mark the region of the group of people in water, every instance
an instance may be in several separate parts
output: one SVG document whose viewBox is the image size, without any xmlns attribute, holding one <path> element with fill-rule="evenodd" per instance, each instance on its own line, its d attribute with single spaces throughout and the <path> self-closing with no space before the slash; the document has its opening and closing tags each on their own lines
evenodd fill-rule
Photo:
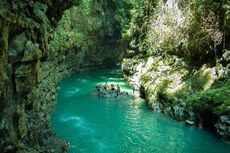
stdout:
<svg viewBox="0 0 230 153">
<path fill-rule="evenodd" d="M 106 82 L 104 86 L 104 89 L 107 91 L 111 90 L 115 91 L 115 89 L 118 93 L 119 95 L 120 91 L 120 87 L 117 83 L 116 87 L 113 83 L 110 85 Z"/>
<path fill-rule="evenodd" d="M 128 93 L 126 92 L 121 92 L 120 87 L 117 83 L 117 85 L 112 84 L 114 83 L 108 84 L 108 82 L 107 82 L 103 85 L 98 85 L 96 86 L 97 94 L 99 97 L 119 97 L 117 96 L 125 94 L 128 95 Z"/>
</svg>

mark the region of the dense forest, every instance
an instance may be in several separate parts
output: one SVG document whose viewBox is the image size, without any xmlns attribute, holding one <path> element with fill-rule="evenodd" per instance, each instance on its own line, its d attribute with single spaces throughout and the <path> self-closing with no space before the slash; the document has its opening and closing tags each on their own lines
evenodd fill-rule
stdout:
<svg viewBox="0 0 230 153">
<path fill-rule="evenodd" d="M 188 124 L 197 126 L 205 129 L 209 129 L 222 138 L 229 140 L 230 134 L 230 0 L 224 0 L 89 0 L 0 0 L 0 126 L 0 152 L 6 153 L 15 152 L 19 153 L 50 152 L 65 152 L 69 145 L 62 139 L 57 137 L 51 129 L 50 116 L 56 103 L 56 91 L 58 82 L 67 76 L 81 71 L 108 68 L 120 65 L 124 76 L 135 90 L 139 91 L 141 96 L 147 101 L 149 107 L 155 111 L 165 114 L 177 120 L 184 121 Z"/>
</svg>

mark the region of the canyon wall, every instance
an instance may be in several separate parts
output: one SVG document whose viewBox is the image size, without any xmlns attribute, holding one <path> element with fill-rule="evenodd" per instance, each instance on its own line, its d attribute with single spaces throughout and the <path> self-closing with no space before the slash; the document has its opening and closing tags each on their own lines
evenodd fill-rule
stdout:
<svg viewBox="0 0 230 153">
<path fill-rule="evenodd" d="M 223 1 L 219 2 L 206 0 L 202 1 L 198 0 L 187 1 L 177 0 L 169 0 L 165 1 L 159 0 L 157 1 L 146 2 L 148 7 L 141 11 L 146 12 L 140 17 L 146 19 L 143 24 L 139 25 L 133 26 L 132 31 L 134 31 L 132 40 L 130 44 L 127 58 L 123 60 L 122 67 L 125 76 L 133 87 L 141 92 L 141 94 L 147 101 L 149 106 L 154 110 L 168 115 L 178 120 L 182 120 L 191 125 L 195 125 L 203 128 L 210 129 L 223 138 L 230 139 L 230 102 L 229 98 L 230 86 L 230 82 L 229 78 L 230 74 L 230 49 L 229 42 L 230 38 L 229 27 L 230 19 L 229 21 L 228 1 Z"/>
<path fill-rule="evenodd" d="M 98 2 L 94 1 L 63 0 L 53 1 L 49 0 L 31 1 L 26 0 L 18 1 L 8 1 L 4 0 L 0 2 L 0 100 L 0 152 L 34 152 L 65 152 L 69 145 L 63 140 L 59 138 L 51 131 L 50 116 L 54 108 L 56 101 L 56 94 L 58 82 L 69 75 L 80 71 L 98 68 L 114 66 L 121 58 L 122 54 L 120 44 L 120 34 L 118 22 L 111 18 L 114 13 L 113 3 L 107 3 L 107 1 Z M 92 23 L 92 19 L 98 21 Z"/>
<path fill-rule="evenodd" d="M 25 0 L 21 1 L 1 1 L 0 5 L 0 89 L 0 152 L 48 152 L 64 152 L 67 148 L 66 143 L 55 135 L 50 128 L 50 115 L 56 102 L 56 88 L 58 81 L 70 74 L 78 70 L 84 56 L 82 52 L 77 52 L 73 49 L 68 51 L 56 52 L 50 52 L 48 45 L 50 36 L 60 20 L 64 10 L 76 4 L 76 1 L 51 1 L 47 0 L 35 1 L 30 1 Z"/>
</svg>

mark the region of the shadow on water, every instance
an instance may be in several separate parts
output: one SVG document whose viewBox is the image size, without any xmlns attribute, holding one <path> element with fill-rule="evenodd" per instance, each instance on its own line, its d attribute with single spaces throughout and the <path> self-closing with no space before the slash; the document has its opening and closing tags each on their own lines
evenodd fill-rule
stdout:
<svg viewBox="0 0 230 153">
<path fill-rule="evenodd" d="M 189 127 L 185 125 L 161 114 L 153 112 L 148 108 L 143 100 L 130 98 L 100 98 L 93 94 L 96 85 L 107 82 L 121 85 L 121 89 L 131 93 L 132 90 L 125 81 L 119 69 L 114 69 L 112 70 L 101 70 L 81 73 L 67 78 L 60 83 L 60 88 L 58 96 L 58 100 L 55 111 L 52 116 L 52 128 L 59 136 L 70 142 L 71 147 L 69 151 L 71 153 L 108 153 L 132 153 L 134 152 L 149 153 L 228 153 L 230 149 L 230 146 L 222 142 L 212 135 L 205 131 L 200 130 L 197 128 Z"/>
</svg>

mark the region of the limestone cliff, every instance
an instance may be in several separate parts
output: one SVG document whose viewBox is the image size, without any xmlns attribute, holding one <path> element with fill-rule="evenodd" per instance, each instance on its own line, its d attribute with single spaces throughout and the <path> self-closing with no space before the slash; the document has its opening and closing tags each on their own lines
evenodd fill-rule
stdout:
<svg viewBox="0 0 230 153">
<path fill-rule="evenodd" d="M 214 67 L 210 67 L 205 63 L 202 67 L 192 67 L 185 62 L 183 58 L 166 54 L 163 56 L 153 56 L 143 59 L 137 57 L 123 60 L 122 69 L 131 86 L 140 91 L 142 97 L 146 99 L 149 106 L 155 111 L 169 115 L 169 116 L 178 120 L 186 121 L 186 123 L 198 126 L 201 128 L 207 128 L 213 130 L 220 135 L 228 139 L 230 135 L 229 126 L 229 113 L 230 109 L 229 104 L 229 81 L 227 81 L 229 70 L 221 65 Z"/>
<path fill-rule="evenodd" d="M 0 135 L 1 139 L 0 144 L 0 152 L 62 152 L 66 150 L 66 145 L 64 141 L 56 137 L 50 130 L 50 113 L 55 102 L 56 84 L 64 75 L 70 74 L 73 69 L 77 69 L 83 57 L 79 51 L 77 55 L 74 50 L 60 53 L 51 53 L 48 48 L 48 42 L 53 29 L 61 18 L 63 11 L 77 2 L 69 0 L 67 1 L 52 1 L 48 0 L 32 1 L 23 0 L 21 1 L 11 1 L 1 0 L 0 3 L 0 86 Z M 66 62 L 67 58 L 69 62 Z"/>
</svg>

